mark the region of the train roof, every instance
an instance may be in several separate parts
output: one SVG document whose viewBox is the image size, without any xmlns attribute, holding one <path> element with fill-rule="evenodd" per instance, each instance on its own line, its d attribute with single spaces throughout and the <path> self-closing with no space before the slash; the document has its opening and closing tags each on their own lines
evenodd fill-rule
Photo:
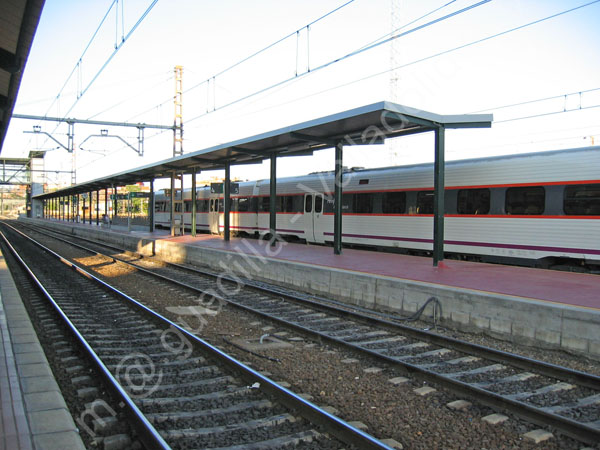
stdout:
<svg viewBox="0 0 600 450">
<path fill-rule="evenodd" d="M 446 167 L 455 168 L 477 164 L 478 165 L 489 163 L 498 163 L 531 159 L 532 158 L 538 158 L 545 161 L 549 158 L 554 159 L 563 159 L 570 160 L 575 155 L 583 153 L 588 154 L 597 152 L 600 159 L 600 146 L 595 146 L 591 147 L 586 147 L 545 151 L 493 156 L 478 158 L 474 158 L 446 161 Z M 384 175 L 389 172 L 400 171 L 420 171 L 432 168 L 433 164 L 432 162 L 416 164 L 375 168 L 350 168 L 345 170 L 344 174 L 353 174 L 359 176 Z M 308 174 L 279 178 L 277 184 L 293 183 L 299 181 L 303 181 L 312 178 L 318 178 L 324 175 L 333 176 L 333 171 L 323 171 L 321 172 L 313 172 Z M 251 181 L 240 182 L 240 185 L 268 184 L 269 179 L 259 179 Z M 200 189 L 204 186 L 197 186 Z"/>
</svg>

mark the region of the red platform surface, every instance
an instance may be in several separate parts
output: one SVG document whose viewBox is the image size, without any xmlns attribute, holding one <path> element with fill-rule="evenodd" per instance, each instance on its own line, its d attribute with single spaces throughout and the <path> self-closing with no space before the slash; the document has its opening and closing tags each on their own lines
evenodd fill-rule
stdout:
<svg viewBox="0 0 600 450">
<path fill-rule="evenodd" d="M 600 309 L 600 275 L 576 273 L 501 265 L 449 260 L 445 260 L 437 267 L 433 267 L 432 258 L 421 257 L 354 249 L 343 249 L 342 255 L 334 255 L 332 247 L 291 243 L 284 243 L 274 250 L 263 240 L 234 238 L 226 243 L 222 237 L 203 234 L 198 234 L 195 238 L 188 235 L 184 236 L 170 237 L 159 231 L 152 236 L 157 239 L 167 239 L 195 246 L 201 246 L 221 250 L 248 253 L 299 263 L 353 271 L 368 274 L 390 277 L 459 288 L 482 291 L 593 309 Z"/>
</svg>

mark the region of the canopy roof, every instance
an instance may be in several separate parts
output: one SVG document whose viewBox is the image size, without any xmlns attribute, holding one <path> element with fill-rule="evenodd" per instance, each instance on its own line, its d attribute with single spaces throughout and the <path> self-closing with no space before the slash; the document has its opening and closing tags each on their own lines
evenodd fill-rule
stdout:
<svg viewBox="0 0 600 450">
<path fill-rule="evenodd" d="M 278 156 L 287 156 L 310 155 L 315 151 L 335 146 L 339 141 L 344 145 L 357 145 L 380 144 L 387 138 L 432 131 L 439 127 L 452 128 L 491 128 L 492 114 L 460 115 L 441 115 L 389 102 L 383 101 L 254 136 L 200 150 L 101 178 L 82 183 L 50 193 L 40 194 L 34 198 L 41 199 L 81 193 L 170 176 L 173 171 L 188 173 L 195 171 L 222 169 L 228 164 L 247 164 L 260 163 L 274 153 Z"/>
<path fill-rule="evenodd" d="M 12 0 L 0 2 L 0 128 L 0 152 L 5 138 L 16 100 L 20 85 L 22 76 L 44 4 L 44 0 Z"/>
</svg>

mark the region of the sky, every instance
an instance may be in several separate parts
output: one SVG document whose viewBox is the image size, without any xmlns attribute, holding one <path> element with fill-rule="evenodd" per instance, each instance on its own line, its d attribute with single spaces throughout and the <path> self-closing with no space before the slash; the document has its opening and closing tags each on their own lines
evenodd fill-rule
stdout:
<svg viewBox="0 0 600 450">
<path fill-rule="evenodd" d="M 353 0 L 223 0 L 219 1 L 153 0 L 46 0 L 19 92 L 14 114 L 166 125 L 173 125 L 174 66 L 183 66 L 183 95 L 184 153 L 191 152 L 384 100 L 440 114 L 493 113 L 492 129 L 448 130 L 446 141 L 446 160 L 600 145 L 600 2 L 565 0 Z M 78 183 L 172 157 L 173 132 L 146 129 L 143 157 L 122 142 L 137 148 L 138 129 L 76 124 L 74 129 L 76 178 Z M 55 122 L 12 119 L 2 151 L 4 157 L 23 157 L 33 150 L 45 150 L 49 188 L 67 182 L 74 158 L 44 134 L 31 134 L 34 125 L 66 146 L 68 128 Z M 350 167 L 377 167 L 433 161 L 433 135 L 427 134 L 390 140 L 383 146 L 345 148 L 344 164 Z M 323 150 L 310 157 L 283 158 L 278 161 L 278 177 L 333 169 L 333 150 Z M 267 161 L 263 165 L 235 166 L 231 175 L 242 179 L 269 178 Z M 402 37 L 348 57 L 351 53 L 387 37 L 397 28 Z M 198 180 L 222 175 L 222 171 L 203 172 Z"/>
</svg>

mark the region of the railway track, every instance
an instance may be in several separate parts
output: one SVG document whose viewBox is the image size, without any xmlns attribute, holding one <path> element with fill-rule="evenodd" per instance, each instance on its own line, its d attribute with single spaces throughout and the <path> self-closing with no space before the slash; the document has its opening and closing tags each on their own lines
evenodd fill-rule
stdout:
<svg viewBox="0 0 600 450">
<path fill-rule="evenodd" d="M 501 411 L 507 411 L 536 424 L 551 428 L 581 441 L 593 444 L 600 441 L 600 377 L 458 340 L 433 333 L 404 326 L 386 317 L 377 317 L 341 307 L 334 302 L 321 302 L 307 296 L 264 284 L 227 279 L 221 275 L 169 263 L 163 267 L 149 268 L 139 256 L 119 257 L 107 255 L 149 275 L 201 294 L 214 291 L 215 280 L 218 276 L 224 291 L 233 295 L 221 296 L 219 300 L 286 325 L 307 334 L 345 346 L 396 366 L 421 379 L 441 385 L 460 395 L 474 400 Z M 90 252 L 106 254 L 106 246 L 89 241 L 83 246 L 55 234 L 56 238 L 83 248 Z"/>
<path fill-rule="evenodd" d="M 68 325 L 79 343 L 119 400 L 139 438 L 146 448 L 276 449 L 282 448 L 313 449 L 341 448 L 390 449 L 388 446 L 317 407 L 178 326 L 8 225 L 3 224 L 2 238 L 31 278 Z"/>
</svg>

